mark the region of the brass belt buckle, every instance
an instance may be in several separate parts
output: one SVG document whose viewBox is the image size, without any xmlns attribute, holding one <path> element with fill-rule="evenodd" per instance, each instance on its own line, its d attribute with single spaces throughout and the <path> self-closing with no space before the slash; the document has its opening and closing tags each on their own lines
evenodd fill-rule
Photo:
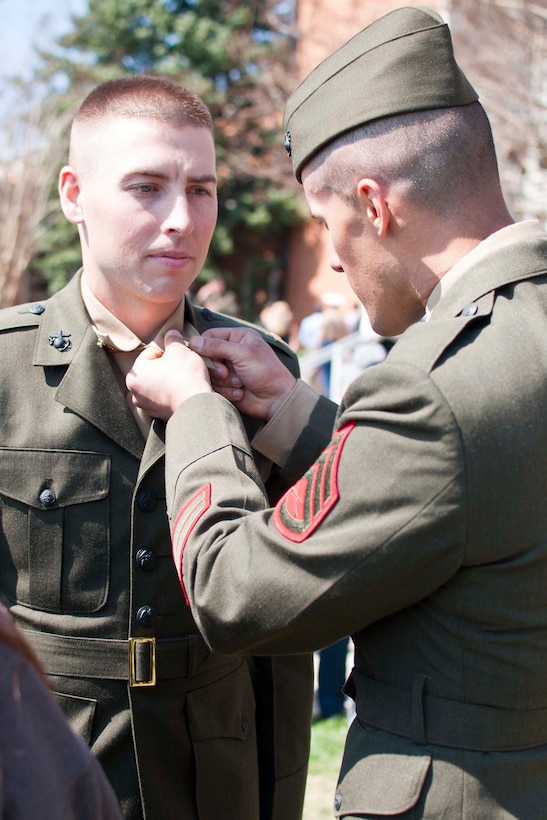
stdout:
<svg viewBox="0 0 547 820">
<path fill-rule="evenodd" d="M 130 638 L 129 677 L 129 683 L 130 687 L 148 687 L 156 685 L 156 638 Z M 148 645 L 149 661 L 149 677 L 145 680 L 141 680 L 137 678 L 137 656 L 138 648 L 144 645 Z"/>
</svg>

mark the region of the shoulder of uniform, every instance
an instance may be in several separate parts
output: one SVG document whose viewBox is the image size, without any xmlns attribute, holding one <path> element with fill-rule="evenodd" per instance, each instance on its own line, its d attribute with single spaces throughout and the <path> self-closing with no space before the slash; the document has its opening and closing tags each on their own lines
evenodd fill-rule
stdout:
<svg viewBox="0 0 547 820">
<path fill-rule="evenodd" d="M 0 310 L 0 330 L 7 330 L 39 326 L 40 318 L 46 309 L 47 301 L 42 302 L 31 302 L 10 307 Z"/>
<path fill-rule="evenodd" d="M 252 329 L 258 332 L 261 336 L 274 350 L 280 359 L 291 372 L 297 374 L 298 368 L 296 353 L 279 337 L 275 334 L 251 322 L 213 311 L 208 308 L 204 308 L 194 305 L 196 317 L 199 321 L 199 330 L 201 331 L 207 328 L 228 327 L 234 328 L 241 327 Z"/>
<path fill-rule="evenodd" d="M 478 323 L 489 322 L 495 297 L 495 292 L 489 292 L 480 298 L 465 305 L 458 315 L 416 323 L 404 332 L 388 354 L 390 363 L 408 363 L 420 368 L 430 373 L 439 361 L 449 352 L 462 344 L 462 340 L 470 328 L 476 328 Z"/>
</svg>

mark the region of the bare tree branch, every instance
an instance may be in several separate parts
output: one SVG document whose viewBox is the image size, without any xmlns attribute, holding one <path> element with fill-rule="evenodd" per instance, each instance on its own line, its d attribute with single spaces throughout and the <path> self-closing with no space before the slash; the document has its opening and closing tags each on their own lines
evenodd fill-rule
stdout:
<svg viewBox="0 0 547 820">
<path fill-rule="evenodd" d="M 68 108 L 61 114 L 58 105 L 52 105 L 48 99 L 32 100 L 23 98 L 19 105 L 10 111 L 4 122 L 4 149 L 0 164 L 0 223 L 2 227 L 0 234 L 0 307 L 17 303 L 22 295 L 22 280 L 27 266 L 34 253 L 42 222 L 47 213 L 49 192 L 65 148 L 65 135 L 73 112 Z"/>
</svg>

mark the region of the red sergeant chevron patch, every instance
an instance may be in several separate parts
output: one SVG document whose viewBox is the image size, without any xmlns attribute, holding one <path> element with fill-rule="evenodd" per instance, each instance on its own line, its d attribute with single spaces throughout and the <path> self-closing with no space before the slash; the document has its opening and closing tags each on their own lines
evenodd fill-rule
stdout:
<svg viewBox="0 0 547 820">
<path fill-rule="evenodd" d="M 280 500 L 275 508 L 273 518 L 279 532 L 293 542 L 299 543 L 305 540 L 317 527 L 336 503 L 339 497 L 337 480 L 339 461 L 345 441 L 355 425 L 354 422 L 339 430 L 317 461 L 306 473 Z"/>
<path fill-rule="evenodd" d="M 194 528 L 202 516 L 211 505 L 211 484 L 207 483 L 197 491 L 192 496 L 181 509 L 176 519 L 172 529 L 172 539 L 173 555 L 179 578 L 187 605 L 189 601 L 184 585 L 183 578 L 182 565 L 184 550 L 189 537 Z"/>
</svg>

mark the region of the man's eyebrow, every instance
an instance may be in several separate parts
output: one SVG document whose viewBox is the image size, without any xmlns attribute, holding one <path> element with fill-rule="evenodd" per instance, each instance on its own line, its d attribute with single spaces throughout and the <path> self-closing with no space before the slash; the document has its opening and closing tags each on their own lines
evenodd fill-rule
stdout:
<svg viewBox="0 0 547 820">
<path fill-rule="evenodd" d="M 217 184 L 217 179 L 216 175 L 203 175 L 199 176 L 189 176 L 189 182 L 196 183 L 212 183 Z"/>
<path fill-rule="evenodd" d="M 136 168 L 130 171 L 129 171 L 123 175 L 122 180 L 125 181 L 137 176 L 148 177 L 152 177 L 160 179 L 167 179 L 168 175 L 164 173 L 157 170 L 153 170 L 144 168 Z"/>
<path fill-rule="evenodd" d="M 170 176 L 162 171 L 143 168 L 142 169 L 136 168 L 123 175 L 122 182 L 132 179 L 134 177 L 149 177 L 162 180 L 167 180 Z M 188 178 L 188 182 L 201 184 L 210 183 L 217 184 L 217 177 L 213 174 L 202 174 L 204 175 L 191 176 Z"/>
</svg>

